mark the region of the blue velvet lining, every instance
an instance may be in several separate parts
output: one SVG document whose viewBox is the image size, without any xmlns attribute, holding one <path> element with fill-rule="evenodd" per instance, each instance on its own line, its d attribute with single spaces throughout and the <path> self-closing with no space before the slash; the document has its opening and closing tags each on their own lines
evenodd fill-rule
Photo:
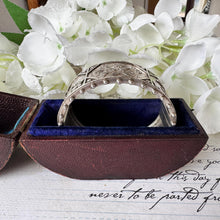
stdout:
<svg viewBox="0 0 220 220">
<path fill-rule="evenodd" d="M 183 103 L 180 99 L 171 99 L 174 105 L 178 114 L 177 117 L 177 125 L 173 127 L 147 127 L 146 125 L 150 124 L 157 116 L 160 110 L 161 102 L 159 99 L 116 99 L 112 100 L 74 100 L 73 105 L 74 112 L 81 123 L 85 126 L 82 127 L 68 126 L 57 127 L 57 114 L 62 101 L 63 100 L 48 100 L 44 101 L 38 113 L 29 129 L 29 134 L 35 136 L 104 136 L 137 135 L 171 135 L 194 134 L 198 134 L 199 130 L 193 122 Z"/>
</svg>

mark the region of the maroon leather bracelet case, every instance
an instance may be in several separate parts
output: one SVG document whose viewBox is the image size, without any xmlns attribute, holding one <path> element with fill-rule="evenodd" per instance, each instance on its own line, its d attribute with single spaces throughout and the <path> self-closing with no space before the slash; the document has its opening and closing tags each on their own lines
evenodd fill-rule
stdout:
<svg viewBox="0 0 220 220">
<path fill-rule="evenodd" d="M 187 163 L 195 157 L 207 142 L 208 136 L 183 100 L 179 99 L 171 99 L 177 111 L 177 125 L 174 127 L 146 127 L 157 117 L 161 103 L 158 99 L 114 100 L 75 100 L 72 106 L 74 113 L 84 126 L 80 127 L 74 126 L 66 126 L 58 127 L 56 123 L 56 115 L 63 100 L 45 100 L 38 107 L 38 101 L 31 99 L 18 96 L 0 93 L 1 108 L 0 161 L 1 169 L 5 166 L 12 153 L 14 146 L 19 142 L 24 149 L 30 156 L 34 160 L 50 170 L 72 178 L 85 179 L 113 179 L 154 178 L 164 175 L 181 167 Z"/>
<path fill-rule="evenodd" d="M 38 105 L 38 101 L 33 99 L 8 94 L 4 93 L 0 93 L 0 170 L 5 166 L 11 156 L 15 146 L 17 145 L 21 134 L 32 116 Z"/>
</svg>

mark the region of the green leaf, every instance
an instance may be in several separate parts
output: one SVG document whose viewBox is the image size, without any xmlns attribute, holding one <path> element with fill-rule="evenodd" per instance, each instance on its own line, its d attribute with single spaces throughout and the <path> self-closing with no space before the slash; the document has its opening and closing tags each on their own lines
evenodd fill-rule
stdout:
<svg viewBox="0 0 220 220">
<path fill-rule="evenodd" d="M 28 22 L 28 11 L 7 0 L 3 0 L 4 3 L 9 13 L 17 26 L 20 30 L 22 32 L 24 32 L 25 29 L 31 29 L 31 28 Z"/>
<path fill-rule="evenodd" d="M 9 40 L 19 45 L 20 45 L 23 40 L 25 36 L 25 34 L 15 33 L 2 32 L 1 34 L 3 35 Z"/>
</svg>

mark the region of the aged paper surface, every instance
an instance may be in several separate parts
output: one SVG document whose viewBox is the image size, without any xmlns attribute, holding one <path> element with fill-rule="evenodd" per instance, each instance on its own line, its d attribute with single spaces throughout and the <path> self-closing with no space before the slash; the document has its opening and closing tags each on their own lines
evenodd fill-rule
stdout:
<svg viewBox="0 0 220 220">
<path fill-rule="evenodd" d="M 0 172 L 0 219 L 6 220 L 9 219 L 29 220 L 50 219 L 72 219 L 101 220 L 130 220 L 153 219 L 166 219 L 170 220 L 175 219 L 220 219 L 220 135 L 211 137 L 208 143 L 195 159 L 179 170 L 158 179 L 140 180 L 119 180 L 85 181 L 71 179 L 54 173 L 37 164 L 29 158 L 22 149 L 18 148 L 5 169 Z M 0 23 L 0 31 L 9 31 L 14 32 L 16 27 L 11 20 L 4 18 L 10 18 L 0 1 L 0 18 L 2 19 Z M 216 13 L 219 5 L 217 0 L 213 0 L 211 11 Z M 23 5 L 24 1 L 20 2 L 12 1 Z M 9 24 L 14 25 L 12 28 Z"/>
<path fill-rule="evenodd" d="M 211 137 L 208 143 L 198 155 L 195 159 L 180 169 L 158 179 L 138 180 L 114 180 L 92 181 L 86 181 L 71 179 L 54 173 L 37 164 L 30 159 L 28 157 L 22 149 L 18 148 L 8 165 L 0 174 L 0 219 L 20 219 L 24 220 L 28 219 L 75 219 L 98 220 L 126 220 L 159 219 L 220 219 L 220 135 Z"/>
</svg>

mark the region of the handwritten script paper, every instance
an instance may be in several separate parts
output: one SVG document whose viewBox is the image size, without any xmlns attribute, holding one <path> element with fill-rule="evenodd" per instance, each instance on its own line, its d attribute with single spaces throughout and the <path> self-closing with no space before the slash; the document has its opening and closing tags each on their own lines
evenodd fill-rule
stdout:
<svg viewBox="0 0 220 220">
<path fill-rule="evenodd" d="M 153 219 L 220 219 L 220 135 L 211 137 L 208 143 L 195 159 L 179 170 L 158 179 L 140 180 L 116 180 L 90 181 L 74 180 L 54 173 L 33 162 L 22 150 L 18 148 L 9 164 L 0 174 L 0 219 L 20 219 L 24 220 L 37 219 L 72 219 L 101 220 L 130 220 Z"/>
</svg>

